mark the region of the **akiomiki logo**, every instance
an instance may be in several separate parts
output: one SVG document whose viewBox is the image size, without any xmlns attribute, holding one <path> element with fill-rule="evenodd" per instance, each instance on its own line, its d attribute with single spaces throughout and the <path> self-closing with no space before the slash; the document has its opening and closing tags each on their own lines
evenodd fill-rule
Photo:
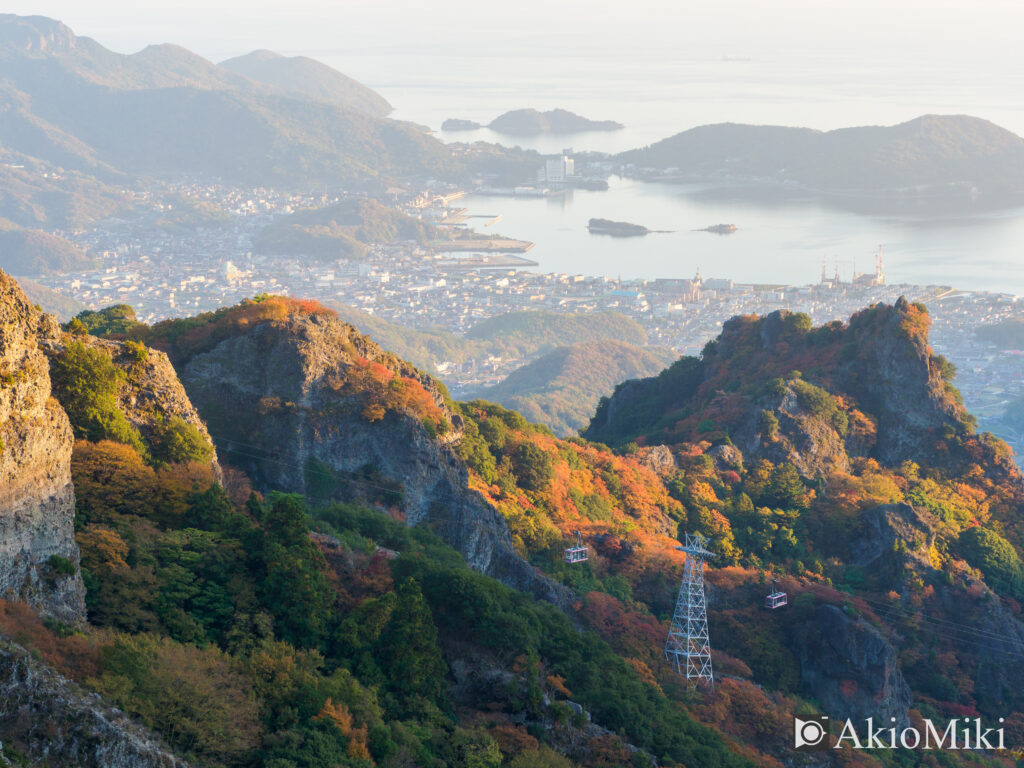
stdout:
<svg viewBox="0 0 1024 768">
<path fill-rule="evenodd" d="M 998 718 L 999 726 L 986 727 L 980 718 L 955 719 L 939 725 L 926 718 L 919 727 L 899 726 L 893 716 L 888 724 L 877 725 L 873 717 L 858 723 L 851 719 L 835 722 L 835 728 L 830 730 L 830 720 L 826 715 L 814 718 L 794 720 L 794 747 L 802 751 L 840 749 L 845 746 L 858 750 L 880 749 L 1004 751 L 1008 749 L 1005 743 L 1004 718 Z"/>
</svg>

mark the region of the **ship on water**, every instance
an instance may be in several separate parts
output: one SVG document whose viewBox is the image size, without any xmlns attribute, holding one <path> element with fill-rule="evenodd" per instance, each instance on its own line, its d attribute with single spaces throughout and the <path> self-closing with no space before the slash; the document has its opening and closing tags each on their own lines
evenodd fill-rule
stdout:
<svg viewBox="0 0 1024 768">
<path fill-rule="evenodd" d="M 738 227 L 734 224 L 716 224 L 694 231 L 703 231 L 722 235 L 731 234 L 737 231 Z"/>
</svg>

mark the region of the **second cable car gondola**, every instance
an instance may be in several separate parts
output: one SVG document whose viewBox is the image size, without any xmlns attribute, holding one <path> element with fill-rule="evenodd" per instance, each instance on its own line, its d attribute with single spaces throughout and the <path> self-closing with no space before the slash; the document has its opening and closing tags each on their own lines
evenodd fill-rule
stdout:
<svg viewBox="0 0 1024 768">
<path fill-rule="evenodd" d="M 774 579 L 772 585 L 772 591 L 765 598 L 765 609 L 774 610 L 788 605 L 788 596 L 786 592 L 777 589 Z"/>
<path fill-rule="evenodd" d="M 586 561 L 588 560 L 588 548 L 583 544 L 581 531 L 575 531 L 576 539 L 575 545 L 564 550 L 564 560 L 566 563 L 573 564 Z"/>
</svg>

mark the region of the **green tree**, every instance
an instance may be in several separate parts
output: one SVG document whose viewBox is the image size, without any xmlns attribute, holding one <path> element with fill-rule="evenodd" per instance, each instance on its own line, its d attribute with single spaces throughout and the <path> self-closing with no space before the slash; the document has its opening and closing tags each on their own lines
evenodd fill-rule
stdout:
<svg viewBox="0 0 1024 768">
<path fill-rule="evenodd" d="M 274 617 L 281 637 L 299 647 L 316 647 L 324 638 L 327 628 L 328 611 L 334 599 L 324 572 L 326 566 L 319 550 L 309 538 L 308 522 L 301 498 L 294 495 L 277 494 L 272 497 L 263 517 L 262 543 L 260 550 L 263 572 L 260 588 L 261 601 Z"/>
<path fill-rule="evenodd" d="M 68 345 L 63 352 L 52 361 L 51 378 L 55 394 L 67 413 L 77 437 L 96 442 L 107 439 L 130 445 L 144 455 L 145 449 L 138 431 L 128 422 L 117 403 L 117 394 L 125 375 L 102 350 L 94 349 L 76 341 Z"/>
<path fill-rule="evenodd" d="M 387 675 L 390 689 L 408 703 L 405 708 L 410 712 L 421 709 L 424 702 L 443 704 L 446 700 L 445 687 L 446 666 L 438 646 L 438 635 L 431 611 L 416 580 L 409 578 L 398 587 L 396 604 L 387 626 L 381 636 L 376 655 L 380 667 Z"/>
<path fill-rule="evenodd" d="M 553 461 L 550 455 L 541 448 L 530 442 L 523 442 L 517 446 L 513 452 L 512 459 L 515 474 L 520 486 L 528 490 L 541 490 L 546 487 L 553 475 Z"/>
<path fill-rule="evenodd" d="M 1020 598 L 1024 595 L 1024 564 L 1016 551 L 1008 541 L 997 533 L 979 526 L 975 526 L 964 530 L 959 536 L 958 547 L 964 558 L 973 566 L 981 570 L 990 586 L 999 592 Z"/>
<path fill-rule="evenodd" d="M 250 682 L 233 670 L 230 658 L 215 648 L 199 649 L 164 638 L 144 634 L 133 637 L 119 636 L 104 652 L 104 672 L 95 683 L 97 688 L 124 708 L 134 713 L 147 725 L 158 728 L 171 745 L 197 764 L 243 765 L 247 754 L 257 743 L 259 722 Z"/>
<path fill-rule="evenodd" d="M 804 509 L 807 505 L 807 498 L 806 489 L 795 466 L 788 462 L 784 462 L 773 468 L 767 486 L 758 501 L 763 505 L 779 509 Z"/>
<path fill-rule="evenodd" d="M 71 323 L 77 321 L 83 325 L 89 334 L 96 336 L 119 335 L 126 335 L 135 328 L 143 324 L 138 321 L 134 309 L 128 304 L 119 304 L 110 306 L 98 311 L 87 310 L 81 311 Z"/>
<path fill-rule="evenodd" d="M 206 463 L 212 460 L 214 451 L 213 446 L 196 426 L 190 424 L 178 415 L 161 420 L 156 426 L 152 440 L 154 458 L 170 463 L 181 463 L 194 462 Z"/>
</svg>

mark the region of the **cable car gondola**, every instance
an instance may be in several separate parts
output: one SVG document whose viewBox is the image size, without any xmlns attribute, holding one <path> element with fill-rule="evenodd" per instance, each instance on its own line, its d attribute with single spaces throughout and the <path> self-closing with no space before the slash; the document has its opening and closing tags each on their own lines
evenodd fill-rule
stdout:
<svg viewBox="0 0 1024 768">
<path fill-rule="evenodd" d="M 573 564 L 586 561 L 588 560 L 588 548 L 583 544 L 581 531 L 576 531 L 576 544 L 564 550 L 564 560 L 566 563 Z"/>
<path fill-rule="evenodd" d="M 774 610 L 788 605 L 788 596 L 786 592 L 777 589 L 774 579 L 772 585 L 772 592 L 765 597 L 765 609 Z"/>
</svg>

